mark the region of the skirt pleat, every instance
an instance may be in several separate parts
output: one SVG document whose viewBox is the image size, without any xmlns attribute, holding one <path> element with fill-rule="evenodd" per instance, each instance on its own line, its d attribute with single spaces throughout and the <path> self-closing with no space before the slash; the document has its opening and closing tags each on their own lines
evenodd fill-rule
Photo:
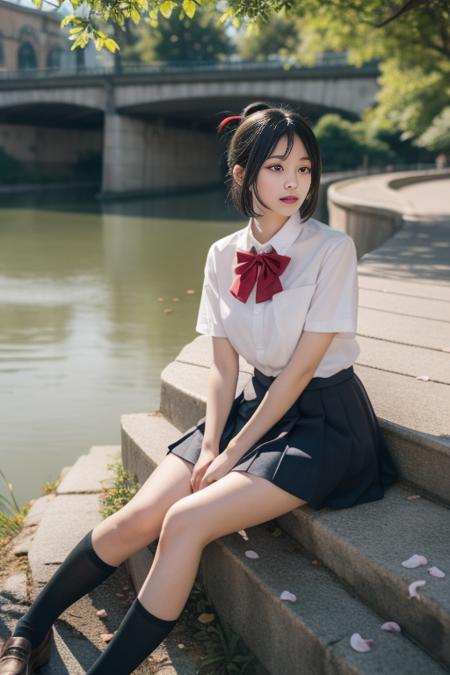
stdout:
<svg viewBox="0 0 450 675">
<path fill-rule="evenodd" d="M 241 471 L 260 476 L 308 503 L 310 507 L 317 510 L 326 507 L 337 509 L 380 499 L 384 496 L 384 489 L 399 478 L 398 471 L 382 434 L 371 402 L 361 381 L 351 366 L 327 378 L 314 377 L 291 407 L 236 463 L 230 471 Z M 234 399 L 219 442 L 219 452 L 223 452 L 231 440 L 252 416 L 275 378 L 254 369 L 253 375 L 239 395 Z M 200 454 L 206 418 L 204 417 L 169 446 L 167 452 L 171 452 L 195 464 Z"/>
</svg>

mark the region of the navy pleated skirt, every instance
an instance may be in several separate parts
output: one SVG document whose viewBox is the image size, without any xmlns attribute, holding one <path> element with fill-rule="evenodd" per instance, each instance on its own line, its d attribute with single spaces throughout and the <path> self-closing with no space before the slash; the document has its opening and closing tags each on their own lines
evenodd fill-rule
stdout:
<svg viewBox="0 0 450 675">
<path fill-rule="evenodd" d="M 380 499 L 384 496 L 384 488 L 398 480 L 398 471 L 386 444 L 364 385 L 350 366 L 328 377 L 313 377 L 290 409 L 237 462 L 231 470 L 248 472 L 265 478 L 281 488 L 307 502 L 310 507 L 317 510 L 326 507 L 337 509 Z M 275 377 L 266 375 L 255 368 L 251 378 L 233 402 L 219 444 L 219 452 L 223 451 L 255 411 Z M 201 450 L 205 421 L 205 416 L 169 446 L 167 450 L 195 465 Z"/>
</svg>

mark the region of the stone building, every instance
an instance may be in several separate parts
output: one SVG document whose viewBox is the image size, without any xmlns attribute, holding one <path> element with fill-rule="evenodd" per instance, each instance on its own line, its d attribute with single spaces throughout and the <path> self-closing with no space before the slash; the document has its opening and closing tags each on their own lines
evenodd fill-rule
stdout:
<svg viewBox="0 0 450 675">
<path fill-rule="evenodd" d="M 6 0 L 0 0 L 0 71 L 22 71 L 32 69 L 74 69 L 78 67 L 96 65 L 96 54 L 92 44 L 83 49 L 78 49 L 73 52 L 69 51 L 71 45 L 67 37 L 67 29 L 60 29 L 60 22 L 64 15 L 60 12 L 44 11 L 15 4 Z"/>
</svg>

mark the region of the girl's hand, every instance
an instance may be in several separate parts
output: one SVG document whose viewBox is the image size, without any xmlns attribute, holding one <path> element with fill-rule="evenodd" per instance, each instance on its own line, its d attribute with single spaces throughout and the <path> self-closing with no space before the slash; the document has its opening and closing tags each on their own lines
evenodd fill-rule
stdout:
<svg viewBox="0 0 450 675">
<path fill-rule="evenodd" d="M 194 467 L 191 478 L 191 483 L 192 491 L 194 492 L 200 489 L 200 483 L 206 471 L 213 461 L 219 454 L 219 450 L 207 449 L 202 449 L 200 453 L 199 457 Z"/>
<path fill-rule="evenodd" d="M 233 467 L 236 463 L 236 459 L 232 457 L 225 450 L 217 456 L 215 458 L 208 466 L 201 479 L 199 485 L 199 490 L 218 480 L 227 474 Z"/>
</svg>

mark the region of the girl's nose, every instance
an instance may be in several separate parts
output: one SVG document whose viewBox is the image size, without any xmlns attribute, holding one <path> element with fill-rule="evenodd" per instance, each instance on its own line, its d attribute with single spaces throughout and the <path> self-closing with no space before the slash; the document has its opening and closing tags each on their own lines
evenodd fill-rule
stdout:
<svg viewBox="0 0 450 675">
<path fill-rule="evenodd" d="M 296 178 L 290 177 L 285 181 L 286 188 L 296 188 L 297 186 L 297 182 Z"/>
</svg>

